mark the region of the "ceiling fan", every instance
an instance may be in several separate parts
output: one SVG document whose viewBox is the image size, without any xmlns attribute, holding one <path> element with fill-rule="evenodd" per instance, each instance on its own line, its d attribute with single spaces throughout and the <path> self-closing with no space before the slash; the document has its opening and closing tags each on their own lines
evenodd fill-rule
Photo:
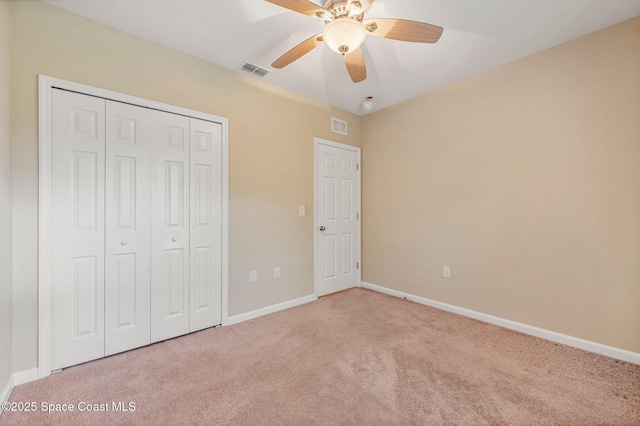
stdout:
<svg viewBox="0 0 640 426">
<path fill-rule="evenodd" d="M 324 41 L 334 51 L 344 56 L 346 67 L 354 83 L 360 82 L 366 79 L 366 67 L 363 55 L 360 47 L 368 34 L 379 37 L 403 41 L 426 43 L 434 43 L 438 41 L 443 31 L 442 27 L 420 22 L 399 19 L 385 18 L 369 19 L 363 20 L 364 13 L 375 0 L 328 0 L 323 8 L 318 5 L 307 0 L 265 0 L 269 2 L 299 13 L 325 21 L 326 25 L 322 32 L 304 41 L 284 54 L 271 65 L 275 68 L 280 69 L 290 64 L 311 51 Z"/>
</svg>

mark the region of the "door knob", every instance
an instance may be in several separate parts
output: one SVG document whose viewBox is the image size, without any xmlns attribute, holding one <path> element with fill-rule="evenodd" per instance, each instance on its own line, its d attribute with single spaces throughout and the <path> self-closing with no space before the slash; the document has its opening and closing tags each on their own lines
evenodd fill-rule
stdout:
<svg viewBox="0 0 640 426">
<path fill-rule="evenodd" d="M 125 246 L 126 245 L 129 243 L 125 240 L 122 240 L 121 243 L 121 245 Z"/>
<path fill-rule="evenodd" d="M 321 231 L 325 231 L 326 230 L 325 226 L 320 226 L 319 230 Z"/>
<path fill-rule="evenodd" d="M 177 242 L 178 238 L 176 237 L 172 237 L 172 242 Z"/>
</svg>

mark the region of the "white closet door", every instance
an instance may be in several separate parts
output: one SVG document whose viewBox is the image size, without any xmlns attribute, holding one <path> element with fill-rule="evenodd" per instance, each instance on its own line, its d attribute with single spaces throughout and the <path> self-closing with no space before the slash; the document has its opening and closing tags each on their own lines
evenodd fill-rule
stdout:
<svg viewBox="0 0 640 426">
<path fill-rule="evenodd" d="M 105 300 L 105 356 L 145 345 L 150 343 L 150 209 L 151 113 L 149 109 L 107 100 L 106 107 L 106 185 Z"/>
<path fill-rule="evenodd" d="M 55 89 L 52 92 L 52 168 L 51 172 L 52 240 L 54 247 L 52 255 L 51 312 L 52 357 L 51 362 L 53 370 L 84 362 L 104 356 L 104 194 L 105 130 L 105 100 L 98 98 Z"/>
<path fill-rule="evenodd" d="M 190 238 L 191 242 L 190 327 L 191 332 L 221 324 L 221 216 L 222 140 L 222 128 L 221 124 L 190 118 L 191 164 L 191 221 Z"/>
<path fill-rule="evenodd" d="M 151 255 L 151 340 L 153 342 L 189 333 L 189 118 L 175 114 L 153 111 L 152 116 L 152 186 Z"/>
</svg>

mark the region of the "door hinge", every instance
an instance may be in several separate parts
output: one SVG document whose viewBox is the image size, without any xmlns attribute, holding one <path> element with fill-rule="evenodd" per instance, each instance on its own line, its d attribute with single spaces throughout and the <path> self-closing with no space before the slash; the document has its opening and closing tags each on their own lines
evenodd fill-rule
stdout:
<svg viewBox="0 0 640 426">
<path fill-rule="evenodd" d="M 359 218 L 359 212 L 357 212 L 357 221 Z"/>
<path fill-rule="evenodd" d="M 359 163 L 356 163 L 356 169 L 359 170 Z"/>
<path fill-rule="evenodd" d="M 357 269 L 359 269 L 359 262 L 357 262 Z"/>
</svg>

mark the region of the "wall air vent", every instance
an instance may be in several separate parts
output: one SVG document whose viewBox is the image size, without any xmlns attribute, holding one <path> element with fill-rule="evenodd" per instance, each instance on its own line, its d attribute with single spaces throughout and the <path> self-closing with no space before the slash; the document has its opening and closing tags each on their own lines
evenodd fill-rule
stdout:
<svg viewBox="0 0 640 426">
<path fill-rule="evenodd" d="M 244 71 L 256 76 L 260 78 L 262 78 L 271 73 L 271 71 L 265 68 L 250 63 L 246 63 L 240 68 Z"/>
<path fill-rule="evenodd" d="M 347 122 L 334 118 L 332 118 L 331 123 L 331 128 L 332 132 L 344 135 L 347 135 Z"/>
</svg>

